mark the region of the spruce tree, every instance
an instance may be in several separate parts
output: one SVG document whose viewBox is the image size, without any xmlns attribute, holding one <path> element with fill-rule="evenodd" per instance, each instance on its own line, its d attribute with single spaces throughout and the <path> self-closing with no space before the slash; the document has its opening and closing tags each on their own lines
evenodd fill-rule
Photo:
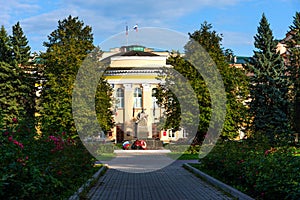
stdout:
<svg viewBox="0 0 300 200">
<path fill-rule="evenodd" d="M 12 118 L 22 118 L 23 113 L 25 112 L 25 108 L 21 103 L 22 98 L 24 98 L 24 94 L 22 94 L 22 77 L 20 73 L 20 68 L 16 64 L 12 56 L 12 48 L 10 40 L 8 35 L 3 25 L 0 30 L 0 60 L 1 64 L 0 69 L 0 76 L 1 82 L 0 80 L 1 97 L 0 104 L 4 119 L 4 125 L 10 124 Z"/>
<path fill-rule="evenodd" d="M 296 12 L 293 22 L 288 33 L 287 32 L 288 38 L 286 42 L 287 54 L 286 52 L 287 58 L 287 64 L 289 71 L 292 84 L 292 90 L 293 110 L 292 118 L 294 130 L 298 133 L 299 133 L 300 129 L 300 12 Z"/>
<path fill-rule="evenodd" d="M 6 30 L 4 26 L 2 24 L 0 31 L 0 61 L 2 62 L 11 63 L 12 61 L 12 51 L 11 44 L 9 38 L 9 37 Z"/>
<path fill-rule="evenodd" d="M 254 43 L 256 50 L 254 51 L 254 55 L 247 65 L 249 71 L 253 73 L 250 84 L 250 96 L 251 100 L 250 105 L 250 113 L 253 118 L 251 129 L 255 137 L 263 136 L 267 138 L 271 145 L 285 145 L 290 139 L 291 134 L 288 116 L 288 106 L 289 108 L 288 92 L 289 82 L 286 75 L 286 69 L 282 58 L 276 49 L 277 43 L 273 35 L 272 31 L 265 15 L 263 13 L 261 20 L 257 29 L 258 33 L 254 37 L 255 41 Z"/>
<path fill-rule="evenodd" d="M 28 63 L 30 56 L 30 46 L 28 45 L 28 41 L 25 35 L 24 34 L 19 22 L 17 22 L 12 28 L 12 36 L 10 36 L 10 42 L 12 46 L 13 55 L 12 56 L 13 60 L 15 60 L 19 65 L 23 66 L 27 63 Z"/>
<path fill-rule="evenodd" d="M 28 41 L 18 21 L 12 28 L 12 34 L 10 37 L 10 42 L 12 49 L 12 60 L 13 64 L 17 66 L 17 70 L 19 71 L 19 75 L 21 83 L 18 89 L 21 94 L 19 101 L 20 106 L 24 108 L 23 116 L 28 122 L 33 120 L 36 109 L 35 107 L 36 103 L 35 91 L 36 75 L 37 68 L 29 63 L 30 55 L 30 46 L 28 45 Z"/>
<path fill-rule="evenodd" d="M 0 98 L 0 109 L 2 113 L 1 114 L 3 117 L 3 124 L 0 125 L 4 125 L 4 128 L 10 124 L 12 123 L 12 119 L 14 118 L 18 118 L 20 113 L 20 106 L 19 101 L 18 101 L 20 96 L 18 91 L 17 88 L 19 88 L 21 82 L 18 78 L 18 73 L 15 69 L 15 67 L 5 62 L 0 62 L 0 91 L 1 89 Z"/>
</svg>

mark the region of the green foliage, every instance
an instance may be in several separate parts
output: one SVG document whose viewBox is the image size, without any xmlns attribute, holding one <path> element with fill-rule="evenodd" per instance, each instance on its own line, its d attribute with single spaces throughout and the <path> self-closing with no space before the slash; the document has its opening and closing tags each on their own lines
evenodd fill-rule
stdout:
<svg viewBox="0 0 300 200">
<path fill-rule="evenodd" d="M 28 123 L 33 121 L 35 110 L 35 78 L 33 73 L 29 73 L 31 70 L 24 64 L 28 61 L 30 52 L 30 47 L 28 46 L 28 42 L 18 22 L 13 28 L 13 36 L 8 36 L 3 26 L 2 27 L 0 33 L 0 58 L 1 62 L 0 77 L 1 82 L 0 87 L 2 91 L 0 103 L 1 108 L 4 114 L 5 121 L 3 122 L 7 123 L 12 117 L 25 118 L 28 120 Z"/>
<path fill-rule="evenodd" d="M 110 131 L 111 129 L 114 125 L 113 117 L 113 113 L 111 109 L 112 107 L 112 101 L 111 97 L 112 97 L 113 90 L 109 83 L 104 79 L 100 78 L 96 93 L 95 107 L 98 121 L 102 130 L 105 132 Z"/>
<path fill-rule="evenodd" d="M 291 133 L 288 115 L 289 106 L 288 89 L 290 84 L 286 75 L 286 71 L 283 60 L 279 53 L 276 50 L 277 43 L 274 39 L 272 31 L 268 22 L 264 14 L 263 15 L 258 28 L 258 32 L 254 38 L 255 40 L 254 46 L 259 50 L 255 51 L 253 57 L 246 66 L 249 71 L 254 74 L 251 78 L 250 87 L 251 88 L 250 95 L 251 100 L 250 105 L 250 115 L 254 118 L 250 128 L 254 134 L 264 134 L 272 145 L 286 145 L 287 142 L 291 141 Z"/>
<path fill-rule="evenodd" d="M 28 46 L 28 41 L 25 35 L 24 34 L 19 22 L 12 27 L 12 36 L 10 36 L 10 40 L 13 52 L 12 53 L 12 58 L 16 63 L 21 65 L 23 66 L 28 63 L 30 55 L 30 46 Z"/>
<path fill-rule="evenodd" d="M 211 115 L 211 97 L 206 83 L 201 74 L 185 59 L 199 60 L 207 66 L 212 66 L 216 65 L 222 77 L 225 86 L 227 102 L 226 107 L 227 114 L 222 135 L 228 138 L 235 138 L 238 134 L 238 130 L 242 125 L 246 118 L 246 107 L 242 104 L 248 94 L 247 79 L 243 70 L 232 67 L 230 67 L 227 61 L 227 56 L 231 51 L 227 49 L 225 53 L 221 45 L 222 37 L 212 30 L 212 25 L 205 22 L 203 23 L 200 29 L 189 35 L 191 39 L 185 46 L 185 56 L 182 57 L 176 53 L 168 59 L 168 63 L 174 67 L 173 69 L 180 73 L 183 77 L 187 79 L 187 83 L 190 84 L 197 98 L 198 102 L 194 102 L 188 98 L 185 102 L 191 105 L 198 106 L 200 110 L 198 114 L 200 123 L 198 128 L 197 139 L 198 141 L 202 141 L 206 133 L 210 123 Z M 167 118 L 164 128 L 176 128 L 180 127 L 179 122 L 185 118 L 189 125 L 196 121 L 192 112 L 183 117 L 180 111 L 180 105 L 174 94 L 163 85 L 161 85 L 156 95 L 159 103 L 159 104 L 165 106 Z M 173 81 L 178 79 L 178 76 L 171 74 L 170 70 L 165 72 L 173 76 L 167 77 L 166 81 L 170 86 Z M 211 82 L 217 82 L 213 80 L 217 77 L 209 76 L 209 72 L 207 72 Z M 207 52 L 214 63 L 209 63 L 211 62 L 207 57 Z M 201 45 L 202 49 L 194 43 L 196 42 Z M 217 107 L 222 105 L 216 105 Z"/>
<path fill-rule="evenodd" d="M 299 133 L 300 127 L 300 81 L 299 77 L 300 73 L 300 47 L 299 49 L 300 41 L 300 12 L 296 12 L 293 22 L 288 33 L 290 39 L 286 41 L 286 45 L 288 53 L 286 54 L 287 56 L 287 61 L 288 59 L 287 65 L 289 72 L 290 76 L 289 77 L 292 83 L 291 92 L 293 106 L 292 109 L 292 116 L 291 116 L 293 123 L 294 130 Z"/>
<path fill-rule="evenodd" d="M 19 108 L 22 108 L 19 101 L 20 97 L 20 93 L 18 90 L 19 86 L 21 85 L 21 81 L 19 80 L 19 76 L 18 72 L 15 67 L 9 64 L 4 62 L 0 62 L 0 86 L 1 90 L 0 97 L 0 110 L 2 111 L 3 119 L 4 117 L 3 122 L 5 126 L 9 125 L 11 121 L 11 119 L 16 117 L 20 115 L 21 109 Z"/>
<path fill-rule="evenodd" d="M 10 40 L 12 51 L 12 62 L 18 66 L 19 75 L 21 83 L 18 89 L 22 94 L 22 96 L 19 101 L 20 101 L 20 107 L 23 107 L 24 112 L 22 113 L 24 118 L 26 118 L 30 123 L 34 123 L 34 117 L 36 110 L 35 105 L 36 107 L 36 93 L 35 84 L 37 81 L 37 68 L 29 63 L 30 53 L 30 47 L 28 44 L 28 40 L 24 34 L 19 22 L 12 27 L 12 36 L 10 36 Z M 19 118 L 21 117 L 23 116 L 19 116 Z"/>
<path fill-rule="evenodd" d="M 27 123 L 19 122 L 18 125 L 14 120 L 8 129 L 1 129 L 0 142 L 1 159 L 0 170 L 0 199 L 64 199 L 70 196 L 90 177 L 96 172 L 93 166 L 95 161 L 79 140 L 74 140 L 68 136 L 65 132 L 60 133 L 56 136 L 42 137 L 36 135 L 34 127 L 28 127 Z"/>
<path fill-rule="evenodd" d="M 227 61 L 228 54 L 233 55 L 233 52 L 227 49 L 224 51 L 221 44 L 222 40 L 222 35 L 217 34 L 217 32 L 212 30 L 212 25 L 205 22 L 201 25 L 201 30 L 196 31 L 192 34 L 189 34 L 191 38 L 199 43 L 206 51 L 214 62 L 218 69 L 221 75 L 223 80 L 226 93 L 226 97 L 227 101 L 226 106 L 226 111 L 227 113 L 223 128 L 222 135 L 227 138 L 234 138 L 238 136 L 238 131 L 241 127 L 247 118 L 246 113 L 246 108 L 243 104 L 243 102 L 246 98 L 248 94 L 248 81 L 244 71 L 240 69 L 234 67 L 230 67 Z M 195 50 L 187 44 L 185 48 L 186 50 L 186 54 L 190 54 Z M 200 96 L 208 98 L 208 93 L 201 92 Z M 209 110 L 208 109 L 207 105 L 205 110 Z M 207 116 L 205 116 L 205 117 L 207 121 Z"/>
<path fill-rule="evenodd" d="M 102 51 L 97 47 L 87 56 L 82 64 L 81 68 L 78 72 L 72 97 L 72 110 L 78 133 L 82 136 L 86 136 L 88 137 L 93 135 L 98 136 L 101 131 L 107 132 L 113 127 L 114 123 L 113 124 L 112 101 L 112 88 L 102 76 L 105 68 L 100 61 L 99 61 L 102 55 Z"/>
<path fill-rule="evenodd" d="M 0 31 L 0 60 L 1 62 L 5 62 L 11 64 L 12 60 L 12 56 L 11 45 L 9 38 L 9 37 L 6 30 L 4 26 L 2 24 Z"/>
<path fill-rule="evenodd" d="M 195 96 L 193 96 L 193 92 L 191 87 L 189 85 L 190 81 L 187 82 L 186 77 L 182 77 L 185 75 L 184 72 L 187 72 L 186 67 L 189 67 L 188 63 L 182 58 L 178 55 L 174 55 L 168 59 L 168 63 L 174 66 L 174 68 L 165 68 L 163 73 L 166 84 L 161 84 L 158 88 L 155 94 L 159 105 L 164 107 L 164 112 L 166 119 L 162 121 L 164 126 L 160 128 L 178 130 L 182 127 L 186 129 L 189 132 L 193 130 L 193 127 L 197 121 L 198 112 L 192 108 L 198 107 Z M 180 71 L 178 70 L 180 67 Z"/>
<path fill-rule="evenodd" d="M 216 145 L 209 155 L 202 159 L 199 168 L 205 172 L 218 179 L 257 199 L 299 199 L 300 181 L 298 170 L 300 162 L 300 158 L 298 155 L 300 150 L 293 147 L 270 148 L 267 143 L 263 144 L 258 144 L 257 141 L 247 140 L 249 141 L 237 142 L 233 142 L 231 141 Z"/>
<path fill-rule="evenodd" d="M 72 91 L 77 72 L 80 66 L 87 55 L 94 47 L 92 43 L 93 41 L 93 37 L 91 31 L 91 27 L 85 26 L 83 22 L 78 20 L 78 18 L 69 16 L 68 18 L 58 22 L 58 28 L 49 35 L 48 38 L 49 42 L 43 42 L 47 49 L 46 53 L 42 54 L 42 57 L 45 61 L 45 65 L 43 73 L 45 81 L 43 87 L 41 98 L 41 104 L 42 110 L 40 110 L 42 123 L 42 131 L 49 134 L 58 131 L 62 128 L 69 131 L 70 134 L 75 134 L 76 132 L 72 115 Z"/>
</svg>

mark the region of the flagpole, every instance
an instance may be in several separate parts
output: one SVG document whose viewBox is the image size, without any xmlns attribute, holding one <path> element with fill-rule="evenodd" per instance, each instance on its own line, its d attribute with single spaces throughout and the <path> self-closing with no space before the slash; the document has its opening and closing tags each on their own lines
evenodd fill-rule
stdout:
<svg viewBox="0 0 300 200">
<path fill-rule="evenodd" d="M 133 28 L 136 32 L 136 45 L 138 45 L 138 24 L 136 24 Z"/>
<path fill-rule="evenodd" d="M 126 46 L 128 46 L 128 26 L 126 22 Z"/>
</svg>

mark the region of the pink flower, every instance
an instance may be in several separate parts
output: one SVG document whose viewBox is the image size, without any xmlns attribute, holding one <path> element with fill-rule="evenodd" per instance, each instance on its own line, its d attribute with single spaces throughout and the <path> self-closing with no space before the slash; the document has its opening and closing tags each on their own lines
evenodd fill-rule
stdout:
<svg viewBox="0 0 300 200">
<path fill-rule="evenodd" d="M 14 123 L 18 123 L 18 119 L 16 118 L 12 118 L 12 122 Z"/>
<path fill-rule="evenodd" d="M 22 143 L 17 141 L 18 140 L 14 140 L 13 142 L 16 146 L 17 144 L 22 150 L 24 147 Z"/>
<path fill-rule="evenodd" d="M 3 134 L 3 136 L 8 136 L 9 134 L 8 130 L 7 132 L 6 130 Z"/>
<path fill-rule="evenodd" d="M 270 150 L 266 150 L 264 154 L 266 157 L 270 152 Z"/>
<path fill-rule="evenodd" d="M 11 143 L 13 141 L 13 137 L 11 136 L 9 136 L 8 139 Z"/>
</svg>

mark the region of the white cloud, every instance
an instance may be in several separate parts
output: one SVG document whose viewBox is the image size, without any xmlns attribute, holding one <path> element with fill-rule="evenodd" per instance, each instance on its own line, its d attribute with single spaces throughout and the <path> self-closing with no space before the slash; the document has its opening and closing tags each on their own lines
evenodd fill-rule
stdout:
<svg viewBox="0 0 300 200">
<path fill-rule="evenodd" d="M 42 45 L 42 42 L 47 40 L 47 35 L 57 28 L 57 21 L 65 18 L 69 15 L 78 16 L 87 25 L 92 26 L 96 43 L 111 35 L 118 33 L 125 30 L 126 22 L 131 29 L 136 22 L 141 27 L 171 27 L 177 19 L 194 11 L 207 8 L 222 8 L 228 6 L 232 6 L 242 1 L 249 1 L 247 0 L 191 0 L 187 1 L 177 0 L 164 0 L 159 2 L 156 0 L 64 0 L 46 1 L 42 2 L 37 0 L 17 0 L 4 2 L 7 4 L 0 5 L 4 11 L 0 15 L 0 19 L 5 25 L 15 23 L 15 20 L 20 21 L 26 35 L 30 38 L 45 38 L 34 46 Z M 34 40 L 32 43 L 36 43 Z"/>
<path fill-rule="evenodd" d="M 81 19 L 93 27 L 95 34 L 102 34 L 103 32 L 110 33 L 117 33 L 121 31 L 124 31 L 126 22 L 130 28 L 137 23 L 142 27 L 156 26 L 159 27 L 169 27 L 177 19 L 191 12 L 208 7 L 217 7 L 217 8 L 234 5 L 243 0 L 217 0 L 213 1 L 209 0 L 192 0 L 188 1 L 176 0 L 166 0 L 158 2 L 155 0 L 113 0 L 64 0 L 62 4 L 65 5 L 65 10 L 76 10 Z"/>
<path fill-rule="evenodd" d="M 187 1 L 177 0 L 164 0 L 159 2 L 156 0 L 113 0 L 101 0 L 103 1 L 95 0 L 64 0 L 63 3 L 65 5 L 77 7 L 81 9 L 96 10 L 103 15 L 110 17 L 112 16 L 117 17 L 135 17 L 137 16 L 145 18 L 160 18 L 169 20 L 178 17 L 182 16 L 192 11 L 211 6 L 218 8 L 226 6 L 231 6 L 243 0 L 217 0 L 213 1 L 209 0 L 191 0 Z"/>
<path fill-rule="evenodd" d="M 11 25 L 11 23 L 16 23 L 12 21 L 15 15 L 16 16 L 25 16 L 33 13 L 40 8 L 36 0 L 17 0 L 13 1 L 4 1 L 0 2 L 0 6 L 1 10 L 0 15 L 0 21 L 1 25 L 5 25 L 6 26 Z"/>
<path fill-rule="evenodd" d="M 239 45 L 252 45 L 254 41 L 253 39 L 253 35 L 251 35 L 246 33 L 240 32 L 236 32 L 224 31 L 222 32 L 223 38 L 223 44 L 224 46 Z"/>
</svg>

